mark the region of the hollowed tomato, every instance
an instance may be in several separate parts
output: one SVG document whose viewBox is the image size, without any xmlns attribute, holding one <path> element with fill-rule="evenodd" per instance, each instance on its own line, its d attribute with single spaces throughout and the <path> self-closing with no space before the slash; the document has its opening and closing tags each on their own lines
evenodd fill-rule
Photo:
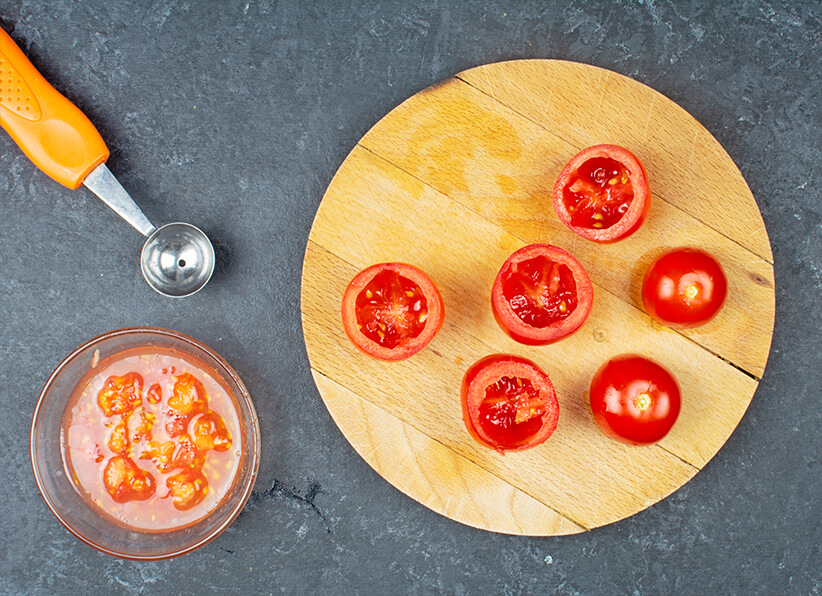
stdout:
<svg viewBox="0 0 822 596">
<path fill-rule="evenodd" d="M 703 251 L 687 248 L 681 248 L 666 253 L 655 260 L 645 274 L 642 289 L 643 303 L 648 314 L 657 321 L 675 328 L 691 328 L 705 324 L 716 316 L 724 304 L 727 294 L 727 279 L 721 266 L 712 256 Z"/>
<path fill-rule="evenodd" d="M 611 358 L 595 374 L 590 387 L 590 405 L 595 421 L 608 436 L 628 444 L 646 445 L 655 443 L 667 435 L 677 419 L 681 408 L 680 389 L 672 374 L 659 364 L 649 359 L 633 354 L 627 354 Z"/>
<path fill-rule="evenodd" d="M 345 330 L 354 345 L 370 356 L 389 361 L 394 361 L 407 358 L 423 349 L 433 338 L 442 326 L 444 318 L 444 306 L 440 293 L 433 282 L 424 272 L 410 265 L 398 263 L 383 263 L 371 266 L 357 274 L 346 289 L 342 302 L 342 317 Z"/>
<path fill-rule="evenodd" d="M 554 342 L 574 332 L 584 323 L 591 309 L 593 298 L 592 284 L 584 268 L 572 255 L 560 248 L 546 244 L 533 244 L 515 251 L 503 264 L 493 284 L 491 304 L 495 319 L 503 330 L 515 340 L 525 344 L 540 345 Z"/>
<path fill-rule="evenodd" d="M 639 228 L 646 217 L 650 206 L 650 195 L 645 168 L 634 154 L 620 146 L 603 144 L 586 148 L 572 158 L 560 173 L 553 190 L 553 204 L 559 219 L 574 232 L 592 241 L 603 243 L 613 242 L 629 236 Z"/>
<path fill-rule="evenodd" d="M 547 374 L 534 363 L 526 359 L 511 355 L 496 354 L 483 358 L 468 369 L 462 383 L 461 396 L 464 423 L 468 431 L 478 442 L 499 452 L 523 450 L 539 445 L 549 438 L 556 428 L 559 414 L 559 407 L 554 388 Z"/>
</svg>

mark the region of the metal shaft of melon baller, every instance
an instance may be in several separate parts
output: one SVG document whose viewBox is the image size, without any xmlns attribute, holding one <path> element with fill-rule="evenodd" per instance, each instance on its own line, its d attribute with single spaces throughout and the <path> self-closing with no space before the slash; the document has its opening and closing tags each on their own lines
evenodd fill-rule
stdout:
<svg viewBox="0 0 822 596">
<path fill-rule="evenodd" d="M 95 168 L 84 180 L 83 184 L 125 220 L 144 236 L 149 237 L 156 230 L 155 226 L 151 223 L 131 197 L 103 162 Z"/>
</svg>

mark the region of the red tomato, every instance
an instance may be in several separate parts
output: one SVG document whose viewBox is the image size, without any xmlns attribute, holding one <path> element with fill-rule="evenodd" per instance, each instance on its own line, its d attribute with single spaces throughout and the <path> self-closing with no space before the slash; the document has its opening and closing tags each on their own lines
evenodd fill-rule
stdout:
<svg viewBox="0 0 822 596">
<path fill-rule="evenodd" d="M 533 362 L 516 356 L 499 354 L 486 357 L 471 366 L 462 380 L 461 397 L 464 423 L 468 431 L 478 442 L 499 452 L 523 450 L 539 445 L 549 438 L 556 428 L 559 414 L 559 407 L 554 388 L 548 376 Z"/>
<path fill-rule="evenodd" d="M 632 354 L 625 354 L 611 359 L 598 370 L 592 381 L 590 391 L 590 404 L 595 420 L 604 432 L 613 438 L 629 444 L 640 445 L 652 444 L 660 440 L 670 431 L 680 413 L 681 401 L 679 386 L 671 373 L 654 361 Z"/>
<path fill-rule="evenodd" d="M 503 330 L 516 341 L 532 345 L 541 345 L 554 342 L 576 331 L 586 321 L 592 305 L 593 293 L 591 281 L 583 267 L 572 255 L 557 247 L 546 244 L 533 244 L 515 251 L 502 266 L 493 284 L 491 302 L 495 319 Z"/>
<path fill-rule="evenodd" d="M 650 206 L 650 195 L 646 170 L 637 157 L 627 149 L 614 145 L 596 145 L 583 150 L 571 159 L 559 175 L 553 191 L 553 203 L 560 220 L 574 232 L 592 241 L 603 243 L 614 242 L 630 235 L 638 229 L 646 217 Z"/>
<path fill-rule="evenodd" d="M 357 274 L 346 289 L 342 301 L 342 317 L 345 330 L 354 345 L 370 356 L 389 361 L 394 361 L 407 358 L 423 349 L 433 338 L 442 326 L 444 319 L 444 306 L 440 293 L 429 277 L 419 269 L 410 265 L 398 263 L 383 263 L 371 266 Z"/>
<path fill-rule="evenodd" d="M 646 272 L 643 282 L 642 293 L 644 306 L 650 316 L 659 322 L 677 328 L 690 328 L 702 325 L 713 319 L 723 306 L 727 295 L 727 280 L 722 268 L 714 258 L 707 253 L 696 249 L 681 248 L 666 253 L 655 260 Z"/>
</svg>

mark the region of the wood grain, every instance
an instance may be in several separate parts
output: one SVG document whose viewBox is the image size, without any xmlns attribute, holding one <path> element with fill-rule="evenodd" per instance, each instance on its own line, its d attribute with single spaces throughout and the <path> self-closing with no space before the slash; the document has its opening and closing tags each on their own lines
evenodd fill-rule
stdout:
<svg viewBox="0 0 822 596">
<path fill-rule="evenodd" d="M 302 307 L 306 344 L 317 386 L 338 427 L 364 459 L 394 486 L 439 513 L 475 527 L 516 534 L 551 535 L 574 533 L 622 519 L 665 497 L 690 479 L 721 448 L 745 412 L 766 364 L 773 326 L 774 294 L 770 247 L 755 201 L 732 161 L 708 132 L 674 103 L 637 82 L 597 68 L 559 61 L 516 61 L 474 68 L 411 97 L 375 125 L 352 151 L 329 185 L 312 228 L 303 268 Z M 584 264 L 594 282 L 594 305 L 589 318 L 578 333 L 552 346 L 526 347 L 511 341 L 495 324 L 488 300 L 496 271 L 512 251 L 531 242 L 548 242 L 566 248 Z M 359 353 L 346 338 L 340 319 L 341 295 L 353 275 L 370 264 L 396 260 L 412 263 L 428 273 L 443 293 L 447 323 L 428 348 L 406 361 L 385 364 Z M 558 429 L 549 441 L 534 450 L 502 456 L 475 443 L 463 426 L 459 401 L 461 377 L 475 360 L 494 352 L 515 353 L 534 360 L 549 373 L 557 389 L 561 411 Z M 604 142 L 620 143 L 635 152 L 648 168 L 654 195 L 650 217 L 636 235 L 604 247 L 581 239 L 559 223 L 549 200 L 554 181 L 565 162 L 583 146 Z M 594 371 L 609 357 L 626 352 L 640 353 L 660 361 L 674 373 L 683 388 L 683 410 L 673 431 L 655 447 L 628 448 L 600 434 L 588 412 L 587 389 Z M 695 245 L 714 253 L 725 266 L 731 290 L 722 314 L 704 328 L 678 333 L 653 322 L 643 311 L 638 287 L 647 264 L 668 247 Z"/>
</svg>

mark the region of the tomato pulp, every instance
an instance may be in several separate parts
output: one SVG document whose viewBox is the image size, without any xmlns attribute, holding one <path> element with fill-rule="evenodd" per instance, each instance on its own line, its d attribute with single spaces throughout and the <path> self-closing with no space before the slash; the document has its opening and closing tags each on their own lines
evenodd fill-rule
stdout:
<svg viewBox="0 0 822 596">
<path fill-rule="evenodd" d="M 556 428 L 559 415 L 559 407 L 554 388 L 548 376 L 534 363 L 526 359 L 511 355 L 498 354 L 483 358 L 468 369 L 462 381 L 461 396 L 464 423 L 469 432 L 478 442 L 499 452 L 524 450 L 540 444 L 549 438 Z"/>
<path fill-rule="evenodd" d="M 646 272 L 643 282 L 642 291 L 643 303 L 648 314 L 657 321 L 675 328 L 691 328 L 701 326 L 713 319 L 724 305 L 727 295 L 727 280 L 724 272 L 717 260 L 704 251 L 688 248 L 681 248 L 666 253 L 655 260 Z"/>
<path fill-rule="evenodd" d="M 357 274 L 346 289 L 342 301 L 342 317 L 345 330 L 354 345 L 367 354 L 383 360 L 394 361 L 407 358 L 423 349 L 433 338 L 442 326 L 444 319 L 444 305 L 437 287 L 425 273 L 413 266 L 399 263 L 384 263 L 371 266 Z"/>
<path fill-rule="evenodd" d="M 650 203 L 647 174 L 644 167 L 636 156 L 627 149 L 614 145 L 596 145 L 585 149 L 573 157 L 563 169 L 555 184 L 552 197 L 555 210 L 561 221 L 573 231 L 590 240 L 602 243 L 613 242 L 627 237 L 639 228 L 648 214 Z"/>
<path fill-rule="evenodd" d="M 95 365 L 75 391 L 64 415 L 64 464 L 79 493 L 104 514 L 131 528 L 146 531 L 164 531 L 192 525 L 215 509 L 230 490 L 239 469 L 241 440 L 239 417 L 227 390 L 197 361 L 176 352 L 159 352 L 156 348 L 148 347 L 117 353 Z"/>
<path fill-rule="evenodd" d="M 493 284 L 491 301 L 493 313 L 498 324 L 512 338 L 524 344 L 541 345 L 554 342 L 576 331 L 588 317 L 593 302 L 593 291 L 590 279 L 582 265 L 569 253 L 555 246 L 544 244 L 533 244 L 515 251 L 503 264 Z"/>
<path fill-rule="evenodd" d="M 671 373 L 658 363 L 635 354 L 626 354 L 610 359 L 595 374 L 590 387 L 590 405 L 595 421 L 608 436 L 628 444 L 646 445 L 655 443 L 667 435 L 677 419 L 681 408 L 681 398 L 679 386 Z"/>
</svg>

